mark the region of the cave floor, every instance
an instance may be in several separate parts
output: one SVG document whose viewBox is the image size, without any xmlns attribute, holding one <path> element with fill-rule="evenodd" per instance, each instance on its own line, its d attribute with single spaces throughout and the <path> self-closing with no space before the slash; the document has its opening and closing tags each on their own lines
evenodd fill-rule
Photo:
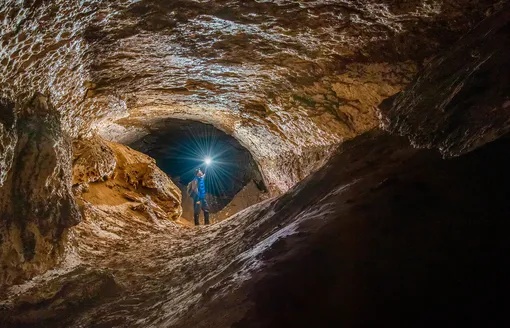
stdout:
<svg viewBox="0 0 510 328">
<path fill-rule="evenodd" d="M 86 220 L 70 232 L 68 255 L 62 266 L 23 285 L 13 287 L 4 294 L 6 300 L 0 307 L 1 326 L 10 327 L 324 327 L 343 325 L 349 327 L 368 325 L 422 326 L 438 323 L 447 324 L 488 323 L 502 318 L 504 303 L 499 301 L 507 291 L 503 286 L 508 274 L 507 258 L 510 205 L 507 201 L 510 180 L 508 148 L 508 139 L 500 140 L 462 157 L 444 161 L 435 151 L 412 149 L 404 138 L 390 136 L 378 131 L 372 131 L 342 145 L 337 155 L 325 166 L 282 196 L 253 206 L 220 223 L 207 227 L 193 228 L 162 221 L 152 222 L 132 214 L 120 205 L 85 208 Z"/>
</svg>

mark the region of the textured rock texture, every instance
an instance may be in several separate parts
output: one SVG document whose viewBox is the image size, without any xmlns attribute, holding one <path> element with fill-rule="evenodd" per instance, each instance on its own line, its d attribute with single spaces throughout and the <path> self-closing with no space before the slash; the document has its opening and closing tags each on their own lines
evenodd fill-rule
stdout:
<svg viewBox="0 0 510 328">
<path fill-rule="evenodd" d="M 453 160 L 443 160 L 436 151 L 413 149 L 406 139 L 375 131 L 345 143 L 327 165 L 283 196 L 254 206 L 221 223 L 200 229 L 175 226 L 168 219 L 157 225 L 132 215 L 119 214 L 111 207 L 89 207 L 83 223 L 73 229 L 77 253 L 83 262 L 82 266 L 70 268 L 71 272 L 42 278 L 35 284 L 14 288 L 0 308 L 1 326 L 47 327 L 292 327 L 429 326 L 441 321 L 454 325 L 507 325 L 508 267 L 506 263 L 509 244 L 507 233 L 509 228 L 507 195 L 510 184 L 509 138 Z M 63 285 L 68 287 L 68 294 L 43 293 Z M 98 292 L 99 283 L 110 286 L 116 293 Z M 29 290 L 31 298 L 14 292 Z M 81 278 L 92 282 L 90 287 L 82 285 Z"/>
<path fill-rule="evenodd" d="M 116 157 L 114 152 L 103 139 L 99 137 L 97 137 L 87 140 L 76 140 L 73 144 L 73 185 L 80 184 L 86 184 L 93 182 L 104 181 L 112 176 L 117 165 Z"/>
<path fill-rule="evenodd" d="M 169 177 L 156 166 L 155 160 L 126 146 L 106 141 L 96 135 L 93 139 L 79 140 L 74 141 L 73 184 L 76 196 L 83 202 L 90 205 L 110 205 L 115 206 L 130 202 L 130 210 L 142 213 L 152 220 L 165 219 L 177 220 L 182 212 L 181 205 L 181 192 L 169 178 Z"/>
<path fill-rule="evenodd" d="M 9 106 L 3 108 L 2 120 L 10 127 L 9 137 L 11 142 L 7 151 L 10 163 L 10 170 L 3 171 L 4 181 L 0 188 L 0 261 L 1 265 L 0 284 L 17 282 L 22 279 L 43 271 L 54 265 L 58 261 L 62 251 L 63 236 L 67 228 L 78 223 L 81 218 L 71 190 L 72 164 L 71 140 L 62 130 L 60 116 L 45 96 L 37 94 L 25 105 L 19 107 Z M 6 110 L 13 110 L 9 114 Z"/>
<path fill-rule="evenodd" d="M 14 154 L 14 150 L 17 140 L 17 136 L 14 130 L 15 116 L 15 103 L 6 99 L 0 98 L 0 169 L 0 186 L 2 186 L 7 176 L 7 174 L 12 164 Z"/>
<path fill-rule="evenodd" d="M 115 282 L 114 278 L 111 273 L 99 270 L 86 270 L 82 267 L 73 271 L 47 283 L 43 287 L 39 286 L 28 290 L 18 297 L 18 302 L 23 305 L 18 308 L 6 308 L 0 309 L 0 315 L 9 318 L 9 321 L 17 322 L 23 325 L 37 324 L 37 322 L 44 321 L 46 325 L 51 325 L 54 321 L 65 320 L 69 315 L 69 310 L 84 308 L 96 305 L 103 300 L 118 294 L 119 287 Z"/>
<path fill-rule="evenodd" d="M 509 293 L 501 289 L 509 278 L 504 261 L 508 248 L 508 139 L 447 162 L 432 150 L 414 150 L 404 138 L 371 132 L 337 148 L 338 144 L 378 125 L 376 105 L 401 90 L 424 65 L 426 69 L 412 86 L 382 111 L 386 129 L 408 135 L 417 145 L 438 147 L 446 154 L 461 154 L 508 131 L 508 1 L 473 0 L 429 1 L 370 0 L 184 1 L 142 0 L 85 1 L 7 0 L 0 4 L 0 284 L 13 285 L 59 263 L 66 234 L 70 235 L 64 263 L 32 281 L 0 291 L 0 326 L 256 327 L 374 325 L 374 318 L 389 326 L 414 326 L 441 322 L 469 324 L 504 314 L 491 300 Z M 251 152 L 272 194 L 284 194 L 250 208 L 214 226 L 195 229 L 179 226 L 172 220 L 180 216 L 180 193 L 149 157 L 119 144 L 139 139 L 167 118 L 191 119 L 211 124 L 231 135 Z M 497 13 L 463 38 L 449 54 L 433 59 L 483 18 Z M 73 160 L 71 137 L 75 139 Z"/>
<path fill-rule="evenodd" d="M 211 123 L 234 136 L 249 149 L 271 183 L 270 188 L 274 193 L 281 193 L 322 165 L 333 150 L 332 145 L 377 126 L 375 105 L 404 87 L 424 61 L 449 45 L 481 19 L 505 1 L 483 0 L 416 1 L 363 1 L 353 0 L 331 1 L 263 1 L 248 0 L 196 1 L 130 0 L 102 1 L 25 1 L 5 0 L 0 7 L 0 98 L 12 100 L 26 97 L 37 90 L 49 94 L 63 117 L 63 128 L 73 136 L 89 134 L 92 129 L 100 127 L 102 134 L 116 140 L 128 131 L 143 131 L 143 127 L 165 117 L 181 117 Z M 118 126 L 111 126 L 110 121 L 128 115 Z M 7 138 L 2 130 L 0 140 Z M 6 165 L 2 154 L 0 162 Z"/>
<path fill-rule="evenodd" d="M 428 64 L 409 87 L 381 107 L 384 128 L 401 135 L 407 135 L 414 145 L 422 147 L 436 147 L 445 155 L 454 156 L 470 151 L 507 133 L 510 129 L 510 5 L 507 5 L 496 14 L 480 23 L 473 31 L 462 38 L 447 52 L 438 56 Z"/>
<path fill-rule="evenodd" d="M 268 194 L 259 189 L 259 188 L 252 180 L 237 194 L 235 196 L 222 210 L 217 213 L 213 213 L 211 216 L 211 223 L 215 223 L 220 222 L 255 204 L 259 203 L 270 198 Z"/>
</svg>

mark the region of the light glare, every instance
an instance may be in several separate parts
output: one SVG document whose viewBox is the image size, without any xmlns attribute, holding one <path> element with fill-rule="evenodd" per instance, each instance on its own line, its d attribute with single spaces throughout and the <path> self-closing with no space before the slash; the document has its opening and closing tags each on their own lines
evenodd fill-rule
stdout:
<svg viewBox="0 0 510 328">
<path fill-rule="evenodd" d="M 212 159 L 210 157 L 206 157 L 204 161 L 206 165 L 210 165 L 212 163 Z"/>
</svg>

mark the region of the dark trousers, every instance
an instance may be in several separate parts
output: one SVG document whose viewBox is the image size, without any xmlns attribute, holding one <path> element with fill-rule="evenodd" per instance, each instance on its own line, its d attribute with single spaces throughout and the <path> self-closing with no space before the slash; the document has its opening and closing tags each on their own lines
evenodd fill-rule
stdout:
<svg viewBox="0 0 510 328">
<path fill-rule="evenodd" d="M 201 209 L 204 213 L 204 221 L 206 225 L 210 224 L 209 219 L 209 208 L 206 200 L 205 199 L 201 199 L 195 198 L 194 201 L 194 219 L 195 225 L 199 225 L 199 221 L 200 211 Z"/>
</svg>

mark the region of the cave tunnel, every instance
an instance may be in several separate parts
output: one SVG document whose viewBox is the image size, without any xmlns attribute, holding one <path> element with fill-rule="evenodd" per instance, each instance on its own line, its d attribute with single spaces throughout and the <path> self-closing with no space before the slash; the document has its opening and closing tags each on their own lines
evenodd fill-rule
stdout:
<svg viewBox="0 0 510 328">
<path fill-rule="evenodd" d="M 302 1 L 223 0 L 219 1 L 120 0 L 67 1 L 2 0 L 0 10 L 0 328 L 147 328 L 427 327 L 434 326 L 508 327 L 510 201 L 510 0 Z M 193 225 L 193 202 L 185 190 L 198 166 L 205 171 L 212 225 Z"/>
<path fill-rule="evenodd" d="M 183 217 L 188 219 L 193 217 L 193 207 L 186 189 L 187 185 L 195 176 L 196 169 L 200 168 L 206 175 L 205 181 L 207 193 L 207 199 L 211 214 L 217 218 L 212 221 L 218 221 L 227 217 L 267 197 L 268 193 L 262 176 L 251 154 L 238 140 L 210 124 L 190 120 L 174 119 L 170 118 L 161 122 L 151 129 L 149 134 L 129 144 L 130 147 L 146 154 L 155 159 L 158 167 L 164 171 L 181 190 L 183 197 Z M 221 213 L 232 201 L 230 210 Z M 211 159 L 211 163 L 206 163 L 207 158 Z"/>
</svg>

